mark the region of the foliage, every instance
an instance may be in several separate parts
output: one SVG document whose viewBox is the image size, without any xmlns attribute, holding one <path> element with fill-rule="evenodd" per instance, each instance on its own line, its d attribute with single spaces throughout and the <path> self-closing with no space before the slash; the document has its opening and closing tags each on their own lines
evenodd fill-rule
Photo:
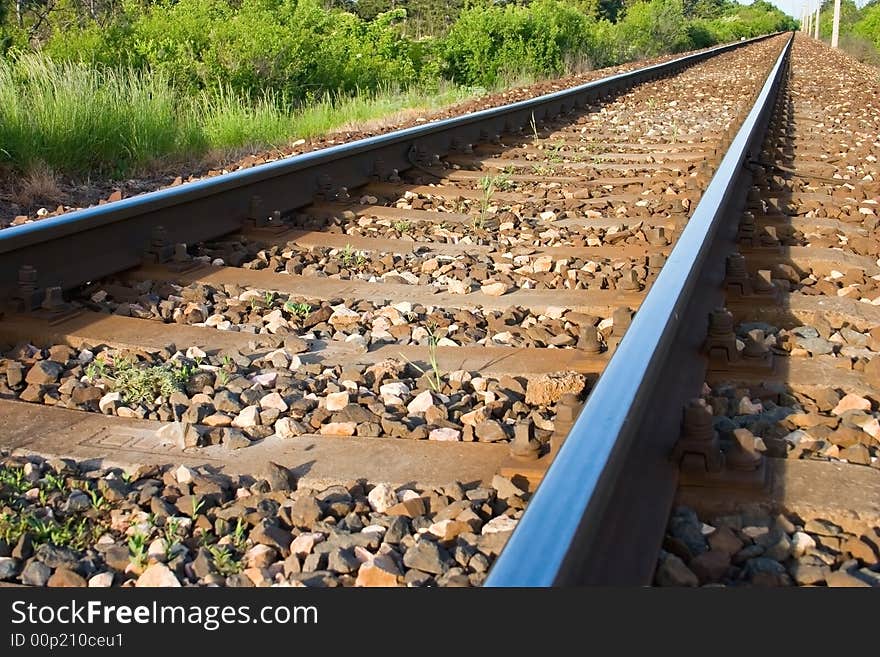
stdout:
<svg viewBox="0 0 880 657">
<path fill-rule="evenodd" d="M 556 0 L 539 0 L 528 6 L 476 6 L 464 11 L 452 27 L 443 44 L 444 73 L 454 81 L 463 84 L 491 87 L 505 80 L 524 74 L 529 76 L 558 75 L 565 72 L 567 58 L 587 55 L 592 48 L 593 20 L 576 9 Z"/>
<path fill-rule="evenodd" d="M 65 0 L 0 1 L 0 164 L 9 163 L 17 174 L 45 166 L 57 173 L 119 177 L 163 163 L 192 159 L 207 152 L 280 146 L 355 121 L 365 120 L 406 107 L 429 107 L 461 98 L 478 90 L 508 86 L 515 81 L 539 79 L 791 28 L 796 23 L 763 0 L 744 7 L 731 0 L 451 0 L 441 3 L 427 0 Z M 853 38 L 877 42 L 879 8 L 868 5 L 853 24 Z"/>
<path fill-rule="evenodd" d="M 121 393 L 123 401 L 127 403 L 136 403 L 153 400 L 158 397 L 168 397 L 176 391 L 182 389 L 191 377 L 193 370 L 185 364 L 174 362 L 152 365 L 137 363 L 127 359 L 117 359 L 110 365 L 101 360 L 96 360 L 89 364 L 86 373 L 88 377 L 94 381 L 101 380 L 108 384 L 113 390 Z"/>
</svg>

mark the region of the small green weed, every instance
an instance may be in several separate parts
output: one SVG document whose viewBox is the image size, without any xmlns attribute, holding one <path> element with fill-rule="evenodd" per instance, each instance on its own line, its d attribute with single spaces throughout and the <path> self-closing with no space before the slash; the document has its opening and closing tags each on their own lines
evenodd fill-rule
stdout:
<svg viewBox="0 0 880 657">
<path fill-rule="evenodd" d="M 288 299 L 283 306 L 283 310 L 301 319 L 305 319 L 310 313 L 313 307 L 309 304 L 304 302 L 294 302 Z"/>
<path fill-rule="evenodd" d="M 365 253 L 356 250 L 348 243 L 343 250 L 338 254 L 341 263 L 345 268 L 352 269 L 360 269 L 364 267 L 368 261 Z"/>
<path fill-rule="evenodd" d="M 439 339 L 433 329 L 429 329 L 428 340 L 428 359 L 429 369 L 424 369 L 408 359 L 401 352 L 400 356 L 421 373 L 426 376 L 428 383 L 435 392 L 439 392 L 443 384 L 443 374 L 439 367 L 437 352 Z"/>
<path fill-rule="evenodd" d="M 208 546 L 206 549 L 211 555 L 214 566 L 218 574 L 227 577 L 234 574 L 240 573 L 242 569 L 242 563 L 232 551 L 226 546 Z"/>
<path fill-rule="evenodd" d="M 147 560 L 147 536 L 140 532 L 135 532 L 128 538 L 128 545 L 130 556 L 130 561 L 135 565 L 141 567 L 145 565 Z"/>
<path fill-rule="evenodd" d="M 93 382 L 103 380 L 114 391 L 121 392 L 124 403 L 139 403 L 145 401 L 151 401 L 158 397 L 169 397 L 174 391 L 182 390 L 198 368 L 186 362 L 170 362 L 157 365 L 140 364 L 126 358 L 116 358 L 111 366 L 102 360 L 95 360 L 86 368 L 86 376 Z"/>
</svg>

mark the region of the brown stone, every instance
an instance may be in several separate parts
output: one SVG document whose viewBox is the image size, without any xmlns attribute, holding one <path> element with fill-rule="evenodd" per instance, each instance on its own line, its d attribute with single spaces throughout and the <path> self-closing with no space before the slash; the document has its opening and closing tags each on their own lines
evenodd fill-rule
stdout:
<svg viewBox="0 0 880 657">
<path fill-rule="evenodd" d="M 564 373 L 546 374 L 530 378 L 527 385 L 525 403 L 536 405 L 548 405 L 558 402 L 565 393 L 572 393 L 578 395 L 586 388 L 586 379 L 582 374 L 571 372 L 562 372 Z"/>
<path fill-rule="evenodd" d="M 49 579 L 47 583 L 47 587 L 86 587 L 87 583 L 85 579 L 75 572 L 63 567 L 58 567 Z"/>
<path fill-rule="evenodd" d="M 841 448 L 847 448 L 863 442 L 868 437 L 863 431 L 849 426 L 842 426 L 832 432 L 828 437 L 834 444 Z"/>
<path fill-rule="evenodd" d="M 412 518 L 426 514 L 427 510 L 424 498 L 420 497 L 406 500 L 386 509 L 385 513 L 392 516 L 399 515 Z"/>
<path fill-rule="evenodd" d="M 695 573 L 699 579 L 701 584 L 712 582 L 718 582 L 724 575 L 730 566 L 731 560 L 731 555 L 721 551 L 715 550 L 710 550 L 699 555 L 691 560 L 688 565 L 691 571 Z"/>
<path fill-rule="evenodd" d="M 858 559 L 865 564 L 870 565 L 876 563 L 879 557 L 876 545 L 871 545 L 868 541 L 863 538 L 856 537 L 852 537 L 844 542 L 841 547 L 842 551 L 850 554 L 853 558 Z"/>
<path fill-rule="evenodd" d="M 706 538 L 712 550 L 732 557 L 732 556 L 741 550 L 743 546 L 743 542 L 739 539 L 731 528 L 727 526 L 721 526 Z"/>
<path fill-rule="evenodd" d="M 833 587 L 837 588 L 842 587 L 870 587 L 871 585 L 865 581 L 844 571 L 839 570 L 830 573 L 826 576 L 825 580 L 828 587 Z"/>
<path fill-rule="evenodd" d="M 359 587 L 395 587 L 399 586 L 398 581 L 399 571 L 391 558 L 386 555 L 380 555 L 360 566 L 355 584 Z"/>
</svg>

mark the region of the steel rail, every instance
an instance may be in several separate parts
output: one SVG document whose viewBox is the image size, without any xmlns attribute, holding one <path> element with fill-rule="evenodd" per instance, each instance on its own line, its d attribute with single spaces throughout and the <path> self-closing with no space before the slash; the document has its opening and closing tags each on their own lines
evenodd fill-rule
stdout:
<svg viewBox="0 0 880 657">
<path fill-rule="evenodd" d="M 749 176 L 746 158 L 760 147 L 788 59 L 792 40 L 790 36 L 747 116 L 616 351 L 598 381 L 572 429 L 487 578 L 486 586 L 643 585 L 650 582 L 677 481 L 677 468 L 668 457 L 680 429 L 681 410 L 686 400 L 699 394 L 706 363 L 698 354 L 710 309 L 720 301 L 725 252 L 736 228 L 736 204 L 741 205 Z"/>
<path fill-rule="evenodd" d="M 722 53 L 776 35 L 764 35 L 597 80 L 572 88 L 530 99 L 295 156 L 263 165 L 18 226 L 0 230 L 0 301 L 9 301 L 25 293 L 31 305 L 39 304 L 42 291 L 50 286 L 66 289 L 143 264 L 159 226 L 163 227 L 165 244 L 194 244 L 240 230 L 249 219 L 262 219 L 276 211 L 286 214 L 313 201 L 317 196 L 345 187 L 351 189 L 396 170 L 403 171 L 412 166 L 414 154 L 441 155 L 529 124 L 530 117 L 541 120 L 581 107 L 609 93 L 669 74 Z M 32 268 L 23 287 L 19 281 L 23 266 Z"/>
</svg>

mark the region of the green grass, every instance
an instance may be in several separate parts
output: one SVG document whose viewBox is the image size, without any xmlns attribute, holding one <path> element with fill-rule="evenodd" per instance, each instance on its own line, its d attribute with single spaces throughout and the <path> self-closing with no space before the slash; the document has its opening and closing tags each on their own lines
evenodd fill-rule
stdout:
<svg viewBox="0 0 880 657">
<path fill-rule="evenodd" d="M 0 157 L 22 172 L 42 163 L 59 172 L 99 172 L 121 175 L 141 165 L 170 153 L 190 155 L 205 147 L 177 108 L 172 89 L 161 76 L 140 74 L 133 71 L 101 71 L 82 64 L 58 63 L 39 55 L 31 54 L 14 61 L 0 60 Z"/>
<path fill-rule="evenodd" d="M 299 108 L 287 106 L 279 99 L 268 95 L 253 102 L 230 91 L 203 92 L 193 97 L 177 92 L 162 74 L 123 69 L 101 69 L 86 64 L 54 61 L 45 56 L 31 53 L 14 59 L 0 59 L 0 162 L 20 174 L 48 167 L 53 173 L 80 176 L 96 175 L 120 177 L 199 157 L 207 153 L 223 155 L 261 148 L 280 148 L 299 139 L 310 138 L 341 127 L 365 122 L 406 110 L 426 110 L 449 104 L 474 94 L 470 91 L 446 85 L 435 93 L 389 90 L 351 96 L 327 97 Z"/>
</svg>

